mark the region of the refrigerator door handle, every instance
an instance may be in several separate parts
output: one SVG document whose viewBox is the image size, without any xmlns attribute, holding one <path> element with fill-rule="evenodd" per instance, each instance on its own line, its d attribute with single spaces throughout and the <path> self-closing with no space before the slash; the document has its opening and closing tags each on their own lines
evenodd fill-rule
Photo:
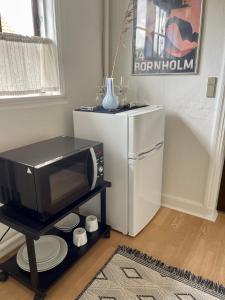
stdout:
<svg viewBox="0 0 225 300">
<path fill-rule="evenodd" d="M 138 159 L 142 158 L 143 156 L 143 158 L 148 154 L 156 150 L 157 150 L 161 149 L 164 144 L 164 142 L 161 142 L 157 144 L 156 143 L 155 147 L 147 151 L 143 152 L 139 154 L 138 155 Z"/>
<path fill-rule="evenodd" d="M 142 160 L 146 158 L 146 155 L 141 155 L 143 156 L 139 156 L 138 159 L 138 160 Z"/>
<path fill-rule="evenodd" d="M 138 155 L 138 159 L 142 159 L 142 156 L 144 159 L 145 155 L 146 155 L 150 153 L 155 150 L 155 147 L 150 150 L 143 152 L 139 154 Z"/>
<path fill-rule="evenodd" d="M 157 144 L 156 145 L 154 148 L 155 150 L 159 150 L 161 147 L 162 149 L 162 147 L 164 144 L 164 142 L 161 142 Z"/>
</svg>

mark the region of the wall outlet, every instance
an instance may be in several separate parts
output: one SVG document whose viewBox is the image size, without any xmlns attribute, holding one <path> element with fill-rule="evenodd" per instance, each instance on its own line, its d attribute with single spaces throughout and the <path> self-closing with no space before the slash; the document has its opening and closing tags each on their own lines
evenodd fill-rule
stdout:
<svg viewBox="0 0 225 300">
<path fill-rule="evenodd" d="M 210 77 L 208 78 L 207 91 L 207 97 L 210 98 L 215 98 L 216 94 L 217 82 L 217 77 Z"/>
</svg>

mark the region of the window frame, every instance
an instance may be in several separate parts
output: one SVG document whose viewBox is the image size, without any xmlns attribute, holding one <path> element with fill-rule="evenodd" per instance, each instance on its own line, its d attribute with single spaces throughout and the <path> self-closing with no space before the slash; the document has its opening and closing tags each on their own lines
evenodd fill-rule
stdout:
<svg viewBox="0 0 225 300">
<path fill-rule="evenodd" d="M 41 36 L 40 23 L 39 13 L 38 0 L 31 0 L 32 13 L 33 17 L 33 23 L 34 35 L 37 36 Z"/>
<path fill-rule="evenodd" d="M 0 105 L 9 103 L 9 104 L 21 102 L 29 102 L 33 104 L 35 102 L 42 102 L 46 103 L 48 101 L 57 101 L 60 97 L 60 99 L 65 98 L 65 89 L 63 67 L 62 52 L 61 33 L 60 12 L 60 8 L 59 6 L 60 0 L 39 0 L 42 1 L 43 10 L 41 13 L 37 4 L 38 13 L 36 15 L 39 21 L 35 21 L 40 24 L 40 32 L 42 37 L 47 37 L 53 40 L 57 50 L 58 73 L 59 75 L 59 92 L 48 93 L 44 94 L 34 94 L 11 96 L 0 96 Z M 45 18 L 46 22 L 43 22 L 43 14 L 44 16 L 48 15 L 48 18 Z M 38 4 L 38 0 L 37 0 L 31 0 L 36 2 Z M 1 26 L 1 19 L 0 24 Z"/>
</svg>

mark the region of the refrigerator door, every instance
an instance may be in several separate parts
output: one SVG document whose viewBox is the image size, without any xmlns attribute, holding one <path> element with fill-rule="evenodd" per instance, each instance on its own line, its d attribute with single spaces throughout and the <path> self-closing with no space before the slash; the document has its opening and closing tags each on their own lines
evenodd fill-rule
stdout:
<svg viewBox="0 0 225 300">
<path fill-rule="evenodd" d="M 163 144 L 161 144 L 147 154 L 141 156 L 135 160 L 129 159 L 129 235 L 135 236 L 147 225 L 157 212 L 161 205 L 161 197 L 162 177 L 163 155 Z"/>
<path fill-rule="evenodd" d="M 165 120 L 164 112 L 163 108 L 158 108 L 154 110 L 148 110 L 129 116 L 129 141 L 128 158 L 138 158 L 138 155 L 147 152 L 155 147 L 159 143 L 164 141 L 164 126 Z"/>
</svg>

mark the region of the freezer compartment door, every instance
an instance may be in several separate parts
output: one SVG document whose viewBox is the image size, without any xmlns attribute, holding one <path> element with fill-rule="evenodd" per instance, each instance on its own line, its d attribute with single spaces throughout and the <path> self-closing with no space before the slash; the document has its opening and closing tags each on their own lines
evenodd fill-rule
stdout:
<svg viewBox="0 0 225 300">
<path fill-rule="evenodd" d="M 146 111 L 141 114 L 138 114 L 129 116 L 129 141 L 128 158 L 136 158 L 140 154 L 150 150 L 157 144 L 164 141 L 164 134 L 165 116 L 163 107 L 155 110 L 150 111 Z"/>
<path fill-rule="evenodd" d="M 159 209 L 161 205 L 162 172 L 163 162 L 163 144 L 161 147 L 154 150 L 136 160 L 129 160 L 129 235 L 136 236 L 151 220 Z"/>
</svg>

